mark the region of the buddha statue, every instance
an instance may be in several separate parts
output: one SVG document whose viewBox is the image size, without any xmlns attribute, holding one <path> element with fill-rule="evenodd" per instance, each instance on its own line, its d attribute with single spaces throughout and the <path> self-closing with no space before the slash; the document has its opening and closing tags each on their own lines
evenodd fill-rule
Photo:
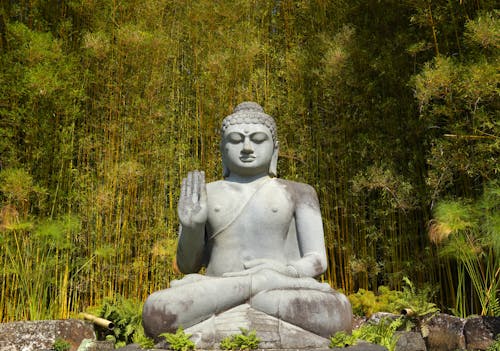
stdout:
<svg viewBox="0 0 500 351">
<path fill-rule="evenodd" d="M 146 300 L 143 311 L 143 323 L 146 334 L 156 339 L 163 332 L 175 332 L 179 326 L 187 328 L 241 304 L 248 304 L 255 309 L 326 338 L 337 331 L 350 331 L 352 315 L 350 303 L 344 295 L 332 289 L 328 284 L 319 282 L 313 278 L 324 273 L 327 267 L 327 260 L 320 208 L 315 190 L 309 185 L 277 178 L 278 142 L 275 120 L 265 113 L 259 104 L 252 102 L 244 102 L 237 106 L 233 113 L 224 119 L 221 130 L 222 137 L 221 146 L 224 179 L 206 184 L 204 172 L 196 171 L 189 173 L 182 183 L 178 209 L 180 227 L 176 261 L 180 271 L 187 274 L 184 278 L 171 282 L 171 287 L 154 293 Z M 197 274 L 202 267 L 206 267 L 205 275 Z"/>
</svg>

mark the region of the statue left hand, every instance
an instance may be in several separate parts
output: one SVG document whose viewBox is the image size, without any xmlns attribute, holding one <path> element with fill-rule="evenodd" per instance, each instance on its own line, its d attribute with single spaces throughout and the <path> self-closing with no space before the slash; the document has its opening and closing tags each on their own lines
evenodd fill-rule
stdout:
<svg viewBox="0 0 500 351">
<path fill-rule="evenodd" d="M 245 276 L 254 274 L 262 270 L 266 269 L 275 271 L 282 274 L 286 276 L 294 277 L 298 276 L 297 272 L 292 266 L 284 264 L 278 261 L 270 259 L 254 259 L 243 263 L 246 270 L 235 272 L 228 272 L 223 274 L 224 278 L 225 277 Z"/>
</svg>

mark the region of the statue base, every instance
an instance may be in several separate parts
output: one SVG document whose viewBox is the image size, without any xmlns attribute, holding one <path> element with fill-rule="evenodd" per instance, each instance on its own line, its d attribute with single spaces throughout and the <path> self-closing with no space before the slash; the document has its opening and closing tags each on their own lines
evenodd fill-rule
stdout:
<svg viewBox="0 0 500 351">
<path fill-rule="evenodd" d="M 259 349 L 307 349 L 316 348 L 327 349 L 330 342 L 329 339 L 320 336 L 257 310 L 247 304 L 243 304 L 206 320 L 185 330 L 186 334 L 192 334 L 191 339 L 196 345 L 196 349 L 220 349 L 219 344 L 225 337 L 241 333 L 240 327 L 251 331 L 255 330 L 257 337 L 261 340 Z"/>
</svg>

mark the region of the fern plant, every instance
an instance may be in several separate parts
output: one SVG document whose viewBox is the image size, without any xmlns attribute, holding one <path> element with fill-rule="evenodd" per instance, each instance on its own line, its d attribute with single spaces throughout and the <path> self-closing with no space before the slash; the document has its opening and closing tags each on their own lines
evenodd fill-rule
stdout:
<svg viewBox="0 0 500 351">
<path fill-rule="evenodd" d="M 253 350 L 259 348 L 260 338 L 257 337 L 255 329 L 249 332 L 246 328 L 240 328 L 241 334 L 237 334 L 229 336 L 223 339 L 220 344 L 221 349 L 228 350 Z"/>
<path fill-rule="evenodd" d="M 59 338 L 57 338 L 54 342 L 52 348 L 55 351 L 66 351 L 70 350 L 71 346 L 71 344 L 67 341 L 63 339 Z"/>
<path fill-rule="evenodd" d="M 430 317 L 434 315 L 439 312 L 439 308 L 437 307 L 435 303 L 431 302 L 434 294 L 434 292 L 430 286 L 426 286 L 421 289 L 417 289 L 409 278 L 405 276 L 403 277 L 403 281 L 405 284 L 401 298 L 397 303 L 400 310 L 407 308 L 411 310 L 413 315 L 419 318 L 424 317 Z"/>
<path fill-rule="evenodd" d="M 105 299 L 102 305 L 95 313 L 96 314 L 103 318 L 113 321 L 115 327 L 112 331 L 112 334 L 108 335 L 106 339 L 114 342 L 116 348 L 122 347 L 128 344 L 133 343 L 139 344 L 142 348 L 150 348 L 154 346 L 154 341 L 146 336 L 142 324 L 142 303 L 132 299 L 126 299 L 119 294 L 112 299 Z"/>
<path fill-rule="evenodd" d="M 405 330 L 411 330 L 412 325 L 408 320 L 401 316 L 400 318 L 393 320 L 389 318 L 383 318 L 377 323 L 369 323 L 365 324 L 358 329 L 353 331 L 351 336 L 343 332 L 339 332 L 333 335 L 330 339 L 330 347 L 345 347 L 357 344 L 358 340 L 362 340 L 371 343 L 380 345 L 385 347 L 390 351 L 394 351 L 399 337 L 395 336 L 396 331 Z"/>
<path fill-rule="evenodd" d="M 190 340 L 191 334 L 186 334 L 181 326 L 179 327 L 175 333 L 163 333 L 159 335 L 165 338 L 169 345 L 170 349 L 178 351 L 184 351 L 191 350 L 195 348 L 195 343 Z"/>
<path fill-rule="evenodd" d="M 331 336 L 330 341 L 329 347 L 331 348 L 340 347 L 346 347 L 354 345 L 357 343 L 357 339 L 354 335 L 350 335 L 343 331 L 340 331 Z"/>
</svg>

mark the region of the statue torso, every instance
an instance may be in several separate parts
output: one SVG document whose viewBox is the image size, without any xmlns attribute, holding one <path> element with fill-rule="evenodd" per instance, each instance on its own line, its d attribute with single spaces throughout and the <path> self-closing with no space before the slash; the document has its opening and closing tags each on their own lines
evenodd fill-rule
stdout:
<svg viewBox="0 0 500 351">
<path fill-rule="evenodd" d="M 286 263 L 288 255 L 285 248 L 290 230 L 293 236 L 296 228 L 289 229 L 293 224 L 295 201 L 293 194 L 289 189 L 290 184 L 282 180 L 265 178 L 253 183 L 238 183 L 222 180 L 207 185 L 208 201 L 208 211 L 207 236 L 210 253 L 210 260 L 207 266 L 207 274 L 218 276 L 226 272 L 239 271 L 244 269 L 243 262 L 260 258 L 267 258 Z"/>
</svg>

